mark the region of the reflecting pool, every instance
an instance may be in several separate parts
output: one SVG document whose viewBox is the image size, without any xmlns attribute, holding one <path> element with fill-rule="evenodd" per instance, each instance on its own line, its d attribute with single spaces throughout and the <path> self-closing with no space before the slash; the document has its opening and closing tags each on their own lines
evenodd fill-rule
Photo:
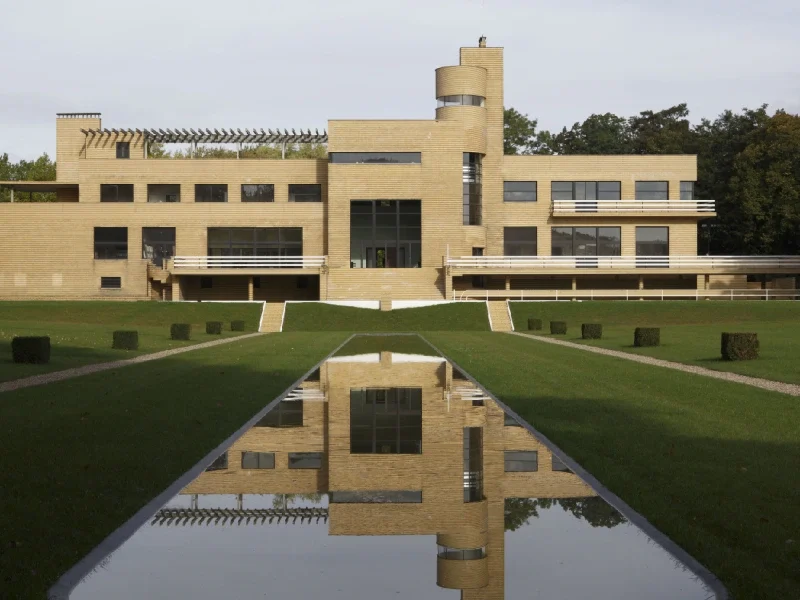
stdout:
<svg viewBox="0 0 800 600">
<path fill-rule="evenodd" d="M 79 583 L 70 597 L 79 600 L 162 598 L 166 599 L 313 598 L 352 600 L 361 598 L 564 599 L 714 598 L 714 594 L 694 574 L 620 514 L 469 379 L 416 337 L 366 337 L 353 340 L 266 414 Z"/>
</svg>

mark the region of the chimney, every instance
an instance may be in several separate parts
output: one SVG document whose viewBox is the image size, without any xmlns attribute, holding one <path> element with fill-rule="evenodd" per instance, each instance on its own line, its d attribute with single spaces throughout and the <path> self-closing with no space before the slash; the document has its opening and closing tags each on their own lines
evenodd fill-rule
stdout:
<svg viewBox="0 0 800 600">
<path fill-rule="evenodd" d="M 486 37 L 484 36 L 480 36 L 479 39 L 479 43 L 478 47 L 481 48 L 485 48 L 486 46 Z"/>
</svg>

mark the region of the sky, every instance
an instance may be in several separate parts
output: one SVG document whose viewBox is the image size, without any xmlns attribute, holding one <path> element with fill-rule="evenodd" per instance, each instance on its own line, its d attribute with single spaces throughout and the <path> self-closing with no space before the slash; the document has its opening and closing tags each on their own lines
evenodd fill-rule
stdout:
<svg viewBox="0 0 800 600">
<path fill-rule="evenodd" d="M 540 129 L 560 130 L 595 113 L 610 112 L 625 116 L 687 102 L 694 122 L 729 109 L 767 105 L 800 113 L 800 3 L 795 0 L 560 0 L 439 0 L 391 2 L 371 0 L 309 1 L 109 0 L 38 1 L 0 0 L 0 154 L 7 151 L 13 160 L 55 153 L 55 112 L 102 112 L 104 127 L 326 128 L 328 119 L 434 118 L 434 69 L 457 63 L 460 46 L 476 46 L 479 35 L 487 35 L 488 45 L 505 47 L 505 104 L 539 120 Z"/>
</svg>

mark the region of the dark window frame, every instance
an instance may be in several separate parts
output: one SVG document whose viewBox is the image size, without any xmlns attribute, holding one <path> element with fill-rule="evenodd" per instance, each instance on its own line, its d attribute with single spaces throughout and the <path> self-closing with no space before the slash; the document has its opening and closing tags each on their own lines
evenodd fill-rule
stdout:
<svg viewBox="0 0 800 600">
<path fill-rule="evenodd" d="M 368 269 L 383 268 L 422 268 L 422 204 L 420 200 L 412 199 L 352 200 L 350 204 L 350 268 Z M 353 225 L 353 222 L 369 221 L 369 225 Z M 395 233 L 391 237 L 383 234 L 393 229 Z M 416 231 L 420 232 L 418 236 L 408 234 Z M 353 253 L 356 246 L 358 253 Z M 369 202 L 369 210 L 366 209 Z M 387 224 L 391 220 L 393 224 Z"/>
<path fill-rule="evenodd" d="M 298 203 L 313 203 L 322 202 L 322 185 L 314 183 L 316 184 L 288 184 L 288 201 Z M 315 188 L 312 192 L 311 188 Z"/>
<path fill-rule="evenodd" d="M 329 162 L 333 164 L 421 164 L 421 152 L 333 152 L 329 154 Z"/>
<path fill-rule="evenodd" d="M 100 202 L 107 203 L 123 203 L 134 202 L 134 184 L 127 184 L 115 183 L 113 184 L 100 184 Z M 120 194 L 121 191 L 125 193 Z"/>
<path fill-rule="evenodd" d="M 116 150 L 116 159 L 130 159 L 130 141 L 118 141 L 115 148 Z"/>
<path fill-rule="evenodd" d="M 515 226 L 511 227 L 503 227 L 503 248 L 504 256 L 538 256 L 538 227 L 534 226 Z M 529 230 L 533 230 L 533 241 L 528 240 L 523 242 L 516 240 L 507 240 L 509 230 L 517 230 L 515 231 Z M 532 254 L 509 253 L 509 249 L 510 245 L 529 245 L 533 244 L 534 253 Z"/>
<path fill-rule="evenodd" d="M 622 242 L 620 226 L 559 226 L 555 227 L 551 227 L 551 256 L 575 256 L 585 258 L 584 264 L 577 264 L 578 267 L 597 267 L 597 260 L 591 260 L 597 257 L 621 256 L 621 250 Z M 595 254 L 576 254 L 576 238 L 578 229 L 595 229 Z M 607 230 L 610 229 L 616 230 L 618 242 L 616 252 L 612 254 L 600 254 L 601 238 L 601 230 Z M 555 235 L 556 230 L 566 230 L 571 229 L 571 254 L 558 254 L 554 245 Z"/>
<path fill-rule="evenodd" d="M 571 201 L 590 202 L 596 200 L 608 200 L 621 201 L 621 181 L 608 180 L 574 181 L 558 180 L 560 181 L 551 181 L 551 201 Z M 601 189 L 602 185 L 615 184 L 616 189 L 612 190 L 608 189 Z M 560 184 L 565 188 L 568 183 L 570 186 L 570 191 L 554 189 Z M 590 189 L 586 184 L 591 184 L 593 188 L 590 193 L 586 194 Z M 558 195 L 566 195 L 568 192 L 570 197 L 555 197 Z M 613 195 L 617 197 L 603 197 Z M 585 197 L 588 195 L 593 197 Z"/>
<path fill-rule="evenodd" d="M 641 181 L 635 181 L 635 200 L 642 201 L 659 201 L 663 202 L 669 200 L 669 180 L 643 180 Z M 640 184 L 664 184 L 664 191 L 656 190 L 640 191 L 639 188 Z M 657 194 L 664 197 L 656 197 L 648 198 L 642 196 L 653 195 Z"/>
<path fill-rule="evenodd" d="M 304 402 L 300 400 L 283 400 L 261 418 L 253 427 L 284 428 L 294 428 L 303 427 L 304 421 Z"/>
<path fill-rule="evenodd" d="M 101 276 L 100 281 L 100 289 L 122 289 L 122 278 L 118 276 Z M 108 284 L 112 284 L 116 282 L 116 285 L 106 285 Z"/>
<path fill-rule="evenodd" d="M 506 450 L 504 453 L 504 472 L 538 472 L 538 450 Z M 522 468 L 531 466 L 532 463 L 533 468 Z"/>
<path fill-rule="evenodd" d="M 149 261 L 158 266 L 162 266 L 164 260 L 174 257 L 176 245 L 176 227 L 142 227 L 142 258 Z M 161 239 L 149 238 L 158 231 L 163 232 L 172 231 L 172 239 Z M 148 246 L 152 249 L 147 251 Z"/>
<path fill-rule="evenodd" d="M 275 452 L 246 451 L 241 451 L 241 469 L 246 470 L 271 470 L 275 468 Z"/>
<path fill-rule="evenodd" d="M 422 454 L 422 388 L 407 387 L 379 388 L 350 388 L 350 454 L 387 455 L 409 454 L 413 455 Z M 395 451 L 378 452 L 378 429 L 383 430 L 392 430 L 394 439 L 390 442 L 395 444 Z M 354 430 L 369 431 L 370 451 L 354 450 Z M 402 429 L 412 430 L 414 437 L 420 437 L 413 451 L 403 451 L 405 444 L 414 444 L 415 440 L 402 440 Z M 366 415 L 371 417 L 369 425 L 354 425 L 354 414 Z M 389 419 L 379 424 L 377 415 L 386 415 L 393 419 L 393 423 L 385 424 Z M 396 409 L 393 413 L 385 409 L 382 413 L 377 410 L 379 406 Z M 359 412 L 354 411 L 354 403 L 359 407 Z M 409 424 L 411 419 L 407 417 L 413 417 L 413 423 Z M 406 408 L 400 410 L 405 402 Z M 418 410 L 413 406 L 418 403 Z M 371 407 L 371 411 L 364 408 Z"/>
<path fill-rule="evenodd" d="M 288 469 L 320 469 L 323 467 L 324 453 L 322 452 L 288 452 Z M 318 461 L 318 462 L 304 465 L 302 461 Z"/>
<path fill-rule="evenodd" d="M 646 263 L 637 260 L 636 265 L 637 268 L 669 268 L 670 242 L 670 226 L 635 226 L 635 248 L 636 256 L 654 256 L 663 257 L 663 260 L 649 261 Z M 639 254 L 639 244 L 638 235 L 639 231 L 645 229 L 662 229 L 666 231 L 666 254 Z M 654 243 L 652 242 L 640 242 L 643 243 Z"/>
<path fill-rule="evenodd" d="M 485 107 L 485 97 L 479 95 L 461 94 L 455 95 L 437 96 L 437 108 L 453 106 L 472 106 Z"/>
<path fill-rule="evenodd" d="M 538 181 L 516 181 L 504 181 L 503 200 L 505 202 L 517 203 L 538 202 Z M 521 186 L 521 184 L 532 184 L 532 190 L 528 189 L 529 190 L 517 189 L 519 190 L 509 189 L 515 186 Z M 522 195 L 528 195 L 526 197 Z"/>
<path fill-rule="evenodd" d="M 680 200 L 696 200 L 695 194 L 696 190 L 696 181 L 681 181 L 679 185 Z M 688 189 L 684 189 L 685 186 Z"/>
<path fill-rule="evenodd" d="M 195 203 L 224 203 L 228 202 L 228 184 L 195 184 Z M 224 193 L 223 199 L 220 199 L 220 192 Z"/>
<path fill-rule="evenodd" d="M 210 472 L 214 471 L 227 470 L 229 466 L 228 461 L 228 451 L 226 451 L 220 455 L 207 467 L 206 466 L 205 472 Z"/>
<path fill-rule="evenodd" d="M 462 155 L 462 224 L 465 226 L 482 226 L 482 155 L 478 153 L 472 153 L 464 152 Z"/>
<path fill-rule="evenodd" d="M 215 257 L 303 257 L 303 227 L 207 227 L 207 255 Z M 227 244 L 222 244 L 221 238 L 227 236 Z M 246 242 L 242 241 L 246 237 L 250 237 L 250 241 Z"/>
<path fill-rule="evenodd" d="M 128 260 L 128 241 L 129 239 L 127 227 L 94 227 L 94 260 Z M 116 230 L 117 235 L 124 230 L 124 241 L 121 236 L 118 240 L 102 240 L 98 241 L 98 233 L 103 233 L 110 234 L 112 230 Z"/>
<path fill-rule="evenodd" d="M 274 184 L 261 183 L 257 184 L 250 183 L 248 184 L 241 184 L 241 202 L 260 202 L 275 203 L 275 188 Z M 250 192 L 246 192 L 246 188 L 259 188 Z"/>
<path fill-rule="evenodd" d="M 148 184 L 147 189 L 147 203 L 180 203 L 181 198 L 180 184 Z M 169 193 L 164 190 L 165 200 L 152 200 L 153 196 L 151 194 L 156 191 L 155 188 L 170 188 L 174 189 L 177 188 L 177 193 Z M 173 195 L 177 198 L 173 200 L 169 200 L 168 198 Z"/>
</svg>

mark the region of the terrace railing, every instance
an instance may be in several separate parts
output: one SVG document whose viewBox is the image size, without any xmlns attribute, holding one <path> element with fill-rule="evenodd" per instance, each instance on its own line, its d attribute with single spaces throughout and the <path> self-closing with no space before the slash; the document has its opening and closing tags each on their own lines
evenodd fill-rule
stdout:
<svg viewBox="0 0 800 600">
<path fill-rule="evenodd" d="M 672 255 L 670 256 L 476 256 L 445 258 L 445 266 L 463 269 L 509 269 L 530 270 L 583 269 L 588 268 L 618 270 L 644 268 L 675 269 L 684 269 L 706 271 L 720 270 L 729 271 L 751 271 L 758 273 L 768 270 L 795 270 L 800 273 L 800 256 L 710 256 Z"/>
<path fill-rule="evenodd" d="M 176 269 L 233 268 L 241 268 L 276 269 L 281 268 L 310 269 L 323 267 L 327 262 L 327 256 L 284 256 L 280 257 L 272 256 L 175 256 L 172 262 L 172 267 Z"/>
<path fill-rule="evenodd" d="M 524 300 L 636 300 L 642 299 L 655 300 L 702 300 L 709 299 L 732 300 L 800 300 L 800 289 L 703 289 L 691 290 L 669 289 L 591 290 L 586 289 L 580 290 L 559 289 L 551 290 L 504 290 L 472 289 L 470 290 L 453 290 L 452 299 L 461 301 L 472 300 L 504 299 L 517 301 Z"/>
<path fill-rule="evenodd" d="M 566 215 L 578 213 L 626 213 L 639 214 L 673 212 L 688 213 L 715 213 L 715 200 L 683 200 L 661 201 L 625 200 L 552 200 L 552 215 Z"/>
</svg>

